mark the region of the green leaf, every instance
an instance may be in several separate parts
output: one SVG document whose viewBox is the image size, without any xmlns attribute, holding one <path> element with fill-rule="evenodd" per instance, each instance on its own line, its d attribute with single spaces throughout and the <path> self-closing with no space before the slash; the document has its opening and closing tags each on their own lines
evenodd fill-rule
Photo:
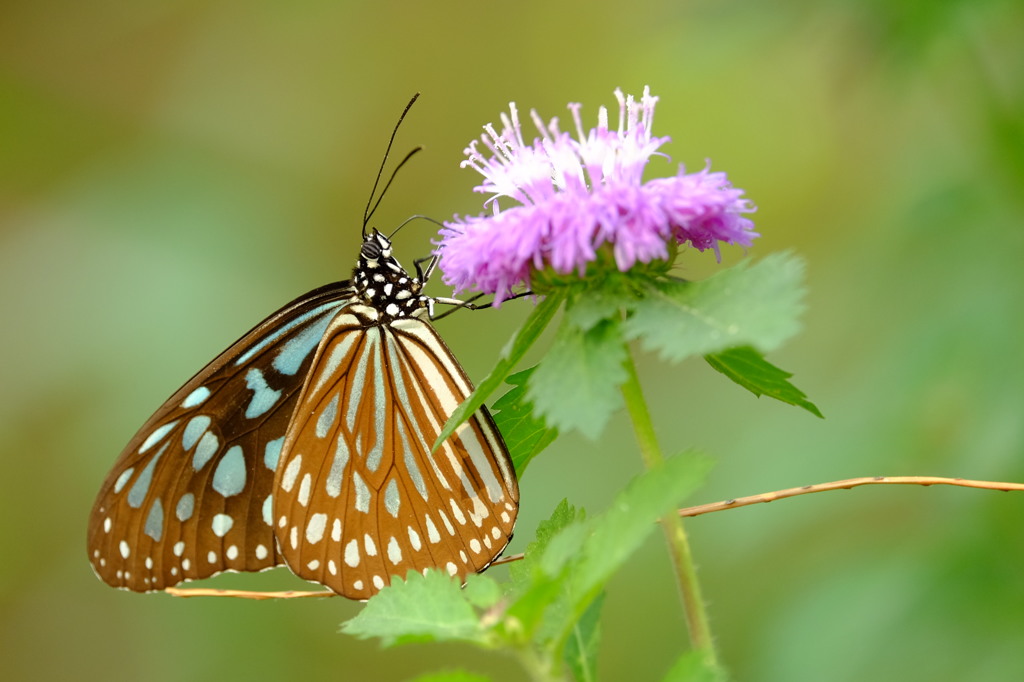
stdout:
<svg viewBox="0 0 1024 682">
<path fill-rule="evenodd" d="M 410 682 L 490 682 L 490 678 L 477 674 L 459 670 L 425 674 L 415 678 Z"/>
<path fill-rule="evenodd" d="M 414 571 L 409 573 L 404 581 L 396 579 L 367 602 L 359 614 L 342 625 L 343 632 L 364 639 L 378 637 L 384 646 L 413 642 L 461 640 L 487 646 L 490 640 L 474 609 L 464 595 L 459 584 L 442 571 L 433 570 L 424 575 Z"/>
<path fill-rule="evenodd" d="M 553 612 L 566 610 L 564 602 L 558 602 L 561 583 L 544 572 L 541 566 L 549 542 L 566 527 L 586 518 L 583 510 L 578 510 L 563 499 L 553 512 L 550 518 L 539 524 L 533 541 L 526 548 L 523 560 L 509 565 L 509 574 L 513 585 L 509 595 L 513 601 L 506 613 L 505 626 L 518 641 L 530 639 L 544 616 Z"/>
<path fill-rule="evenodd" d="M 715 369 L 759 397 L 764 395 L 804 409 L 822 419 L 822 414 L 814 404 L 806 399 L 806 395 L 787 380 L 792 374 L 772 365 L 756 350 L 748 346 L 744 346 L 705 356 L 705 360 Z"/>
<path fill-rule="evenodd" d="M 604 601 L 604 593 L 601 593 L 590 605 L 573 627 L 566 645 L 564 653 L 564 659 L 574 676 L 577 682 L 593 682 L 597 679 L 596 672 L 596 662 L 601 639 L 600 616 Z"/>
<path fill-rule="evenodd" d="M 502 596 L 501 587 L 496 580 L 482 574 L 469 574 L 463 589 L 463 595 L 467 601 L 477 608 L 486 609 L 493 607 L 499 602 Z"/>
<path fill-rule="evenodd" d="M 646 297 L 637 300 L 632 314 L 623 326 L 626 338 L 641 340 L 645 349 L 658 352 L 661 357 L 674 363 L 692 355 L 703 355 L 742 345 L 750 345 L 764 351 L 772 350 L 798 330 L 798 317 L 802 310 L 803 262 L 790 254 L 773 254 L 756 263 L 744 262 L 700 282 L 669 282 L 649 286 Z"/>
<path fill-rule="evenodd" d="M 526 399 L 527 381 L 535 368 L 531 368 L 508 376 L 506 382 L 514 387 L 492 404 L 492 413 L 494 420 L 506 443 L 517 475 L 521 478 L 529 462 L 557 438 L 558 430 L 547 426 L 543 419 L 535 415 L 532 404 Z"/>
<path fill-rule="evenodd" d="M 576 519 L 544 543 L 542 556 L 539 561 L 527 554 L 533 568 L 526 577 L 533 582 L 510 607 L 508 613 L 520 617 L 526 632 L 538 645 L 551 651 L 552 655 L 560 657 L 574 626 L 601 592 L 614 573 L 657 527 L 655 521 L 676 508 L 680 502 L 697 487 L 708 467 L 709 460 L 692 451 L 668 459 L 661 465 L 638 476 L 617 496 L 608 510 L 593 519 Z M 542 619 L 536 620 L 536 609 L 544 609 Z M 562 514 L 560 521 L 568 520 L 568 514 Z"/>
<path fill-rule="evenodd" d="M 535 533 L 535 540 L 526 547 L 523 560 L 510 564 L 509 569 L 509 574 L 515 587 L 524 588 L 529 585 L 549 543 L 557 534 L 570 525 L 584 520 L 586 516 L 584 510 L 578 510 L 568 503 L 567 499 L 563 499 L 556 507 L 549 518 L 539 523 Z"/>
<path fill-rule="evenodd" d="M 587 331 L 603 321 L 611 319 L 621 319 L 625 312 L 632 309 L 643 290 L 653 282 L 651 278 L 622 273 L 618 273 L 611 276 L 604 276 L 601 281 L 583 289 L 574 289 L 567 301 L 565 319 L 580 331 Z"/>
<path fill-rule="evenodd" d="M 584 333 L 569 323 L 562 323 L 551 348 L 530 379 L 527 394 L 537 413 L 543 417 L 546 423 L 561 431 L 575 429 L 592 439 L 599 435 L 610 416 L 621 404 L 621 395 L 617 389 L 627 378 L 623 367 L 626 351 L 618 323 L 606 319 Z"/>
<path fill-rule="evenodd" d="M 536 306 L 524 324 L 502 350 L 498 363 L 468 398 L 459 405 L 447 421 L 432 448 L 433 453 L 462 424 L 483 405 L 489 396 L 498 389 L 550 322 L 566 295 L 564 291 L 554 290 Z"/>
</svg>

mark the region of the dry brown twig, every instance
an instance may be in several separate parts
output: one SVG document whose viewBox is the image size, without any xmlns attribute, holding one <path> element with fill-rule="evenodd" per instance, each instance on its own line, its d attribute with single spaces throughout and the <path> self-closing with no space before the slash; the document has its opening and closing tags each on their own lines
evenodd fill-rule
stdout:
<svg viewBox="0 0 1024 682">
<path fill-rule="evenodd" d="M 814 493 L 847 489 L 868 485 L 918 485 L 923 486 L 946 485 L 991 490 L 1024 492 L 1024 484 L 928 476 L 878 476 L 854 478 L 803 486 L 683 508 L 678 511 L 680 517 L 691 517 Z M 172 588 L 164 590 L 170 595 L 180 597 L 194 597 L 209 596 L 242 598 L 258 600 L 286 598 L 333 597 L 338 595 L 329 591 L 298 591 L 264 592 L 202 588 Z M 497 559 L 492 566 L 522 560 L 523 553 Z"/>
</svg>

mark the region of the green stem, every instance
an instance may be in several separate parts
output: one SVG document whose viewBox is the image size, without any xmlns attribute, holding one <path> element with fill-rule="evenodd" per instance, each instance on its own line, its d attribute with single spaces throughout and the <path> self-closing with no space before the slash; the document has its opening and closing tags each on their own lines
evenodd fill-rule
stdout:
<svg viewBox="0 0 1024 682">
<path fill-rule="evenodd" d="M 527 673 L 532 682 L 566 682 L 566 678 L 562 675 L 556 674 L 550 661 L 539 657 L 536 652 L 527 647 L 522 647 L 517 650 L 517 655 L 522 666 Z"/>
<path fill-rule="evenodd" d="M 660 522 L 668 543 L 688 625 L 691 643 L 695 649 L 703 653 L 707 666 L 718 668 L 717 656 L 701 591 L 683 522 L 676 513 L 669 513 Z M 658 443 L 630 349 L 627 344 L 624 366 L 627 372 L 627 379 L 621 388 L 646 467 L 652 469 L 660 465 L 665 459 Z"/>
</svg>

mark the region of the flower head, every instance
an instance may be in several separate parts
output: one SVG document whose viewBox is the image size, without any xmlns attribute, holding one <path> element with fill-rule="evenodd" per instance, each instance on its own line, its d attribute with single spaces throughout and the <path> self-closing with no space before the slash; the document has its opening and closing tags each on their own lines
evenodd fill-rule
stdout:
<svg viewBox="0 0 1024 682">
<path fill-rule="evenodd" d="M 699 250 L 714 249 L 717 256 L 721 242 L 749 246 L 756 235 L 751 221 L 741 215 L 755 209 L 727 179 L 725 173 L 705 170 L 688 175 L 681 164 L 675 176 L 643 182 L 642 176 L 647 162 L 669 138 L 651 135 L 656 98 L 646 88 L 639 102 L 616 89 L 620 114 L 617 129 L 609 129 L 607 108 L 599 108 L 597 127 L 584 131 L 579 104 L 568 105 L 576 127 L 576 137 L 560 130 L 557 118 L 546 124 L 534 110 L 530 115 L 540 135 L 527 145 L 515 103 L 501 118 L 503 129 L 500 134 L 489 124 L 480 140 L 471 142 L 461 166 L 473 168 L 485 178 L 475 191 L 491 195 L 485 202 L 493 213 L 445 222 L 438 251 L 445 282 L 459 290 L 473 289 L 494 294 L 497 303 L 510 295 L 513 286 L 530 284 L 532 272 L 551 268 L 562 275 L 575 271 L 582 275 L 603 246 L 611 249 L 617 269 L 625 272 L 636 264 L 669 258 L 669 243 L 688 244 Z M 504 197 L 518 203 L 502 211 L 499 202 Z"/>
</svg>

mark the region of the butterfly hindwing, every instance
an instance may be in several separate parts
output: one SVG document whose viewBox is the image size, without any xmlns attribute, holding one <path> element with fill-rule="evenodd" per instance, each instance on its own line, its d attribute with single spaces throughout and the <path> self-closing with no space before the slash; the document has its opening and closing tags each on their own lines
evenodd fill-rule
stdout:
<svg viewBox="0 0 1024 682">
<path fill-rule="evenodd" d="M 166 401 L 126 446 L 103 485 L 91 513 L 88 532 L 88 553 L 96 575 L 112 586 L 138 591 L 158 590 L 189 579 L 204 578 L 226 570 L 255 571 L 281 564 L 269 519 L 274 472 L 287 426 L 324 331 L 338 310 L 352 302 L 349 282 L 338 282 L 309 292 L 268 317 L 204 368 Z"/>
<path fill-rule="evenodd" d="M 429 323 L 417 316 L 389 319 L 370 306 L 354 305 L 339 313 L 327 330 L 286 436 L 274 486 L 274 528 L 283 557 L 293 572 L 351 598 L 366 599 L 390 582 L 390 576 L 434 567 L 460 577 L 485 569 L 500 553 L 510 540 L 518 507 L 519 490 L 507 451 L 486 409 L 478 412 L 432 455 L 430 450 L 448 416 L 473 391 L 461 367 Z"/>
</svg>

